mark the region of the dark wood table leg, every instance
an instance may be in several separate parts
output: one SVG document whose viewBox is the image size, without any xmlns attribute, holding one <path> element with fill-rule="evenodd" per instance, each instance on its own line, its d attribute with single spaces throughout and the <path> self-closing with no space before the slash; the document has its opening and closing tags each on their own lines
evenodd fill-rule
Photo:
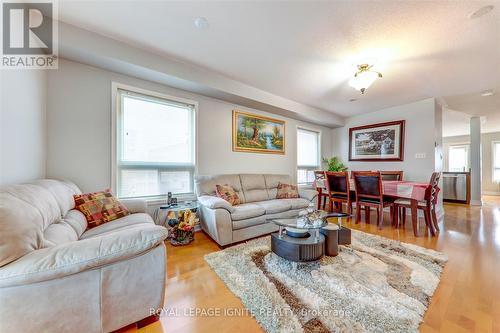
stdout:
<svg viewBox="0 0 500 333">
<path fill-rule="evenodd" d="M 417 200 L 413 199 L 411 199 L 411 207 L 412 223 L 413 231 L 415 236 L 417 237 L 419 236 L 418 229 L 418 204 Z"/>
<path fill-rule="evenodd" d="M 318 188 L 317 189 L 318 195 L 317 199 L 318 197 L 317 204 L 317 209 L 320 210 L 321 208 L 321 204 L 323 199 L 322 196 L 322 188 L 320 187 Z"/>
</svg>

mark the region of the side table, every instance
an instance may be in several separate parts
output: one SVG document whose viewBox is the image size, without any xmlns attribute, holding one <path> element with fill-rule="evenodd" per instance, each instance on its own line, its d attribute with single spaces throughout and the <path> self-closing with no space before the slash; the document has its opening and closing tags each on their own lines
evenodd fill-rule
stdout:
<svg viewBox="0 0 500 333">
<path fill-rule="evenodd" d="M 198 210 L 198 205 L 197 200 L 193 202 L 185 203 L 180 203 L 176 205 L 162 205 L 156 208 L 153 213 L 153 219 L 157 225 L 165 226 L 168 230 L 168 235 L 167 239 L 169 239 L 172 245 L 185 245 L 194 240 L 194 230 L 195 226 L 198 222 L 197 212 Z M 184 224 L 180 220 L 184 219 L 186 210 L 196 215 L 195 216 L 194 226 L 193 224 L 192 228 L 185 227 L 186 220 Z"/>
</svg>

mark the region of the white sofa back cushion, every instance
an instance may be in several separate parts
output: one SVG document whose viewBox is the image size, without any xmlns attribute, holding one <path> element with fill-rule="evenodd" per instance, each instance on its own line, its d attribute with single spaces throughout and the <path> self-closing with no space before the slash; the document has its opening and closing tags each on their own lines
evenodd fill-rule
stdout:
<svg viewBox="0 0 500 333">
<path fill-rule="evenodd" d="M 5 265 L 35 250 L 56 245 L 60 243 L 77 239 L 86 227 L 86 221 L 73 214 L 69 215 L 70 222 L 64 219 L 65 215 L 74 207 L 73 195 L 81 192 L 74 184 L 65 181 L 47 180 L 39 180 L 31 183 L 5 186 L 0 188 L 0 267 Z M 56 227 L 51 225 L 62 223 Z M 57 237 L 55 229 L 58 229 Z"/>
</svg>

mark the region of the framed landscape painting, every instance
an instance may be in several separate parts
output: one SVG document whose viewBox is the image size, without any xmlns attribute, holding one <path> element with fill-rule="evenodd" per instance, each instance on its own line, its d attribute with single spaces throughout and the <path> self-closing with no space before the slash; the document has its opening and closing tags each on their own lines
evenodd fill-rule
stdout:
<svg viewBox="0 0 500 333">
<path fill-rule="evenodd" d="M 404 161 L 405 120 L 388 122 L 369 125 L 351 128 L 349 130 L 349 161 Z"/>
<path fill-rule="evenodd" d="M 244 152 L 253 152 L 262 153 L 281 154 L 285 154 L 285 122 L 281 120 L 270 118 L 248 113 L 233 110 L 233 131 L 232 135 L 233 151 Z"/>
</svg>

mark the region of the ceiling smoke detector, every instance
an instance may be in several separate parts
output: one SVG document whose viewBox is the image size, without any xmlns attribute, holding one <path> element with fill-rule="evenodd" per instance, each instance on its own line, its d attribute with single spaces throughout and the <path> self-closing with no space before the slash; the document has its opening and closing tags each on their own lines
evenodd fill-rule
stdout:
<svg viewBox="0 0 500 333">
<path fill-rule="evenodd" d="M 469 19 L 476 19 L 481 17 L 492 11 L 494 7 L 493 5 L 490 5 L 482 7 L 470 14 L 468 15 Z"/>
<path fill-rule="evenodd" d="M 491 90 L 485 90 L 487 91 L 483 91 L 481 94 L 481 96 L 485 97 L 494 95 L 494 92 Z"/>
</svg>

